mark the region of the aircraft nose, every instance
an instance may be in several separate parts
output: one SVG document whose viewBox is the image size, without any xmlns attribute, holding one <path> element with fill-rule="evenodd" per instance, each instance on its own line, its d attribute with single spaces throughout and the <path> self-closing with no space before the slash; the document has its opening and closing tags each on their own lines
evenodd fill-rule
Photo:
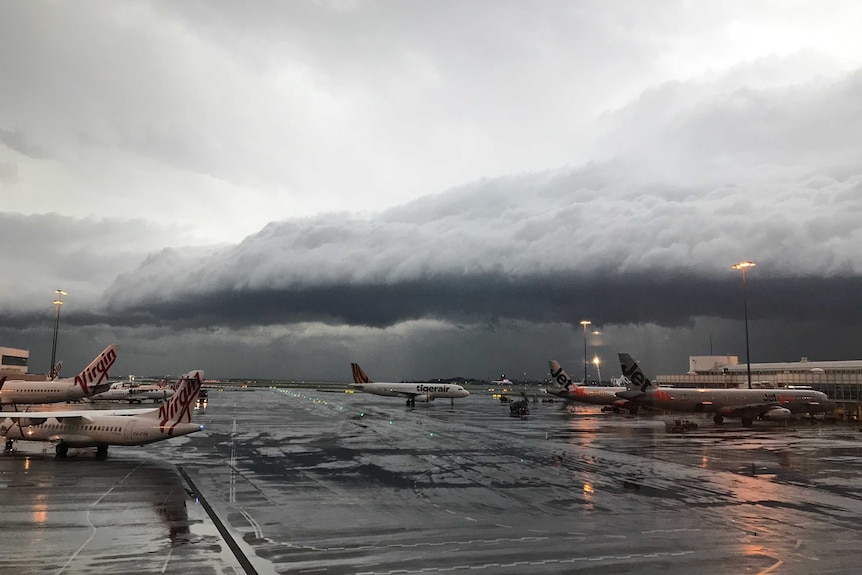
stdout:
<svg viewBox="0 0 862 575">
<path fill-rule="evenodd" d="M 462 389 L 461 392 L 461 397 L 466 397 L 470 395 L 470 394 L 466 389 Z"/>
</svg>

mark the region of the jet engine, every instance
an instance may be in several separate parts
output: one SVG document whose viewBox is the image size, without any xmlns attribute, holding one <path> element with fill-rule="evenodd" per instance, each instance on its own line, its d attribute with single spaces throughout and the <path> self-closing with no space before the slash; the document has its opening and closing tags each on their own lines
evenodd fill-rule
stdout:
<svg viewBox="0 0 862 575">
<path fill-rule="evenodd" d="M 430 394 L 418 394 L 414 396 L 414 398 L 416 402 L 427 402 L 431 401 L 431 397 Z"/>
<path fill-rule="evenodd" d="M 763 414 L 763 419 L 768 420 L 786 420 L 792 418 L 792 414 L 791 411 L 785 408 L 778 407 L 768 411 Z"/>
</svg>

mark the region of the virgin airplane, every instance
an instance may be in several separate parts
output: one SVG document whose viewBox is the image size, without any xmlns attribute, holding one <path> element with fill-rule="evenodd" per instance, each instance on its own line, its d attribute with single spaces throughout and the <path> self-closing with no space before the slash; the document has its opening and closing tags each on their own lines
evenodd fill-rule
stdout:
<svg viewBox="0 0 862 575">
<path fill-rule="evenodd" d="M 0 424 L 0 433 L 6 440 L 6 451 L 12 451 L 14 441 L 41 441 L 54 443 L 57 457 L 66 457 L 69 448 L 95 447 L 97 456 L 105 457 L 109 445 L 143 445 L 201 431 L 204 426 L 191 423 L 192 414 L 204 377 L 203 370 L 195 370 L 184 375 L 173 396 L 159 407 L 146 409 L 90 410 L 27 412 L 15 417 L 6 417 Z"/>
<path fill-rule="evenodd" d="M 73 378 L 56 379 L 49 381 L 0 380 L 0 405 L 36 404 L 51 403 L 78 400 L 108 390 L 110 386 L 108 371 L 116 362 L 118 346 L 111 344 L 81 372 Z"/>
</svg>

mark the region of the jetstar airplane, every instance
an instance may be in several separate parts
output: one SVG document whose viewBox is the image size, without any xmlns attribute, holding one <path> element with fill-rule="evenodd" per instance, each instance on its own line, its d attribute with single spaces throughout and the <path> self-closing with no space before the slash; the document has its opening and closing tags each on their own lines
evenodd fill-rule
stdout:
<svg viewBox="0 0 862 575">
<path fill-rule="evenodd" d="M 109 445 L 143 445 L 203 430 L 203 425 L 191 424 L 191 416 L 201 387 L 204 374 L 203 370 L 195 370 L 183 376 L 174 395 L 160 407 L 145 409 L 54 411 L 22 413 L 18 416 L 5 418 L 0 425 L 0 433 L 5 439 L 6 451 L 12 451 L 13 440 L 41 441 L 55 443 L 56 456 L 60 458 L 65 457 L 69 448 L 96 447 L 97 456 L 106 456 Z"/>
<path fill-rule="evenodd" d="M 580 385 L 572 381 L 567 374 L 556 360 L 550 360 L 549 364 L 552 380 L 556 385 L 545 390 L 548 393 L 570 402 L 576 402 L 588 404 L 611 406 L 614 410 L 627 409 L 633 413 L 637 412 L 638 407 L 627 400 L 618 397 L 617 393 L 627 391 L 625 386 L 588 386 Z"/>
<path fill-rule="evenodd" d="M 0 381 L 0 406 L 5 405 L 54 403 L 59 402 L 77 400 L 105 391 L 110 387 L 108 371 L 116 361 L 118 346 L 111 344 L 80 373 L 73 378 L 55 379 L 51 381 L 34 381 L 14 380 Z"/>
<path fill-rule="evenodd" d="M 395 396 L 406 398 L 408 406 L 415 406 L 415 401 L 428 402 L 438 398 L 450 398 L 454 405 L 454 398 L 464 398 L 469 396 L 469 392 L 459 385 L 453 384 L 427 383 L 373 383 L 357 363 L 350 363 L 353 374 L 354 384 L 349 385 L 351 389 L 382 396 Z"/>
<path fill-rule="evenodd" d="M 754 419 L 771 420 L 785 420 L 802 413 L 814 414 L 833 410 L 836 404 L 823 393 L 818 391 L 780 388 L 772 389 L 725 389 L 659 388 L 653 385 L 629 354 L 618 353 L 623 375 L 630 381 L 626 391 L 617 393 L 617 397 L 660 410 L 693 413 L 714 413 L 713 419 L 716 424 L 722 424 L 725 417 L 739 417 L 744 427 L 752 427 Z"/>
</svg>

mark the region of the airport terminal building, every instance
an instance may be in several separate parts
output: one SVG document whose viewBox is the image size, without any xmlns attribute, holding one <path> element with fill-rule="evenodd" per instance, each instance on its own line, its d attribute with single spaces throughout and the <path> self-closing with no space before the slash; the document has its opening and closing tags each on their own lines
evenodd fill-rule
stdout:
<svg viewBox="0 0 862 575">
<path fill-rule="evenodd" d="M 18 349 L 5 347 L 0 347 L 0 376 L 5 375 L 10 377 L 14 376 L 27 374 L 28 370 L 29 350 Z"/>
<path fill-rule="evenodd" d="M 862 420 L 862 360 L 822 361 L 810 361 L 805 356 L 798 362 L 763 363 L 751 363 L 752 387 L 763 388 L 800 387 L 824 392 L 838 403 L 838 410 L 842 410 L 849 417 L 853 416 Z M 742 388 L 748 386 L 747 363 L 740 363 L 737 356 L 691 356 L 689 360 L 690 368 L 685 375 L 661 375 L 656 377 L 656 384 L 677 387 L 723 388 Z"/>
</svg>

